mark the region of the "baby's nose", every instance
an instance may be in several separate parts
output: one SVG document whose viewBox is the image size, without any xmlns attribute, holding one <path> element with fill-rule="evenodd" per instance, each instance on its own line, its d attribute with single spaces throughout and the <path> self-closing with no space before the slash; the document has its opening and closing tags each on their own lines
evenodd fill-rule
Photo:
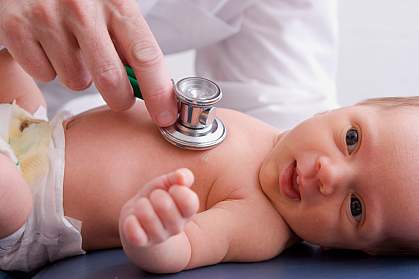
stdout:
<svg viewBox="0 0 419 279">
<path fill-rule="evenodd" d="M 344 167 L 341 163 L 332 162 L 329 157 L 323 156 L 319 156 L 315 164 L 316 177 L 319 182 L 319 192 L 325 195 L 329 195 L 333 193 L 339 185 L 344 185 L 346 178 L 346 171 Z"/>
</svg>

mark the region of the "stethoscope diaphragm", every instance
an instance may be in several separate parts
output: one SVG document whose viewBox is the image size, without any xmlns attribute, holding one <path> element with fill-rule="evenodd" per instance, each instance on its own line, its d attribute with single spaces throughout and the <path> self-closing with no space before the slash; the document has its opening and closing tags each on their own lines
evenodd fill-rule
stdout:
<svg viewBox="0 0 419 279">
<path fill-rule="evenodd" d="M 200 77 L 188 77 L 180 80 L 174 84 L 174 90 L 178 101 L 179 113 L 176 123 L 168 127 L 160 128 L 160 132 L 167 141 L 179 147 L 192 150 L 203 150 L 212 148 L 220 144 L 225 138 L 227 134 L 227 130 L 222 121 L 216 117 L 216 109 L 214 105 L 222 98 L 222 93 L 220 88 L 214 81 Z M 143 99 L 138 82 L 132 69 L 126 65 L 125 67 L 127 71 L 129 80 L 133 88 L 135 97 Z"/>
<path fill-rule="evenodd" d="M 222 142 L 226 138 L 227 130 L 222 121 L 216 117 L 216 109 L 214 106 L 222 97 L 222 92 L 218 85 L 212 81 L 201 77 L 187 77 L 177 82 L 174 86 L 175 93 L 178 100 L 179 108 L 179 116 L 177 122 L 170 127 L 160 128 L 160 130 L 165 139 L 177 146 L 188 149 L 195 150 L 203 150 L 213 148 Z"/>
</svg>

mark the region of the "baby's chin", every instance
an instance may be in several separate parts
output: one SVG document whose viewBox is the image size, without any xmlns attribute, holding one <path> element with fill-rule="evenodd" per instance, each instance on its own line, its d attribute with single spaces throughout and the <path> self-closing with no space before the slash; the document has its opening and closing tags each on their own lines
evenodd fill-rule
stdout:
<svg viewBox="0 0 419 279">
<path fill-rule="evenodd" d="M 262 163 L 260 168 L 258 177 L 262 192 L 270 198 L 271 198 L 271 194 L 273 191 L 273 189 L 277 175 L 275 172 L 274 167 L 272 167 L 272 163 L 269 158 L 270 158 L 271 154 L 268 154 L 267 156 Z"/>
</svg>

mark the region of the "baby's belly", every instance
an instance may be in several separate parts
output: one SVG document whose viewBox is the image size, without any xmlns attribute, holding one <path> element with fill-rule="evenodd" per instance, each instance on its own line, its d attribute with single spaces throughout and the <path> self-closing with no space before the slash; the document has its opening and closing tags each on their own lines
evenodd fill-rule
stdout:
<svg viewBox="0 0 419 279">
<path fill-rule="evenodd" d="M 64 188 L 64 208 L 66 216 L 72 217 L 82 221 L 83 248 L 89 250 L 120 246 L 118 231 L 118 219 L 121 208 L 126 201 L 132 197 L 149 181 L 153 178 L 181 167 L 187 167 L 192 169 L 196 176 L 196 182 L 193 188 L 197 193 L 201 202 L 201 207 L 203 211 L 207 194 L 212 183 L 211 178 L 216 176 L 211 174 L 217 168 L 208 161 L 209 152 L 199 152 L 182 150 L 171 145 L 163 139 L 157 127 L 152 124 L 143 106 L 137 106 L 129 111 L 115 114 L 107 109 L 100 109 L 77 116 L 66 123 L 66 146 Z M 201 175 L 202 170 L 205 170 L 205 175 Z"/>
</svg>

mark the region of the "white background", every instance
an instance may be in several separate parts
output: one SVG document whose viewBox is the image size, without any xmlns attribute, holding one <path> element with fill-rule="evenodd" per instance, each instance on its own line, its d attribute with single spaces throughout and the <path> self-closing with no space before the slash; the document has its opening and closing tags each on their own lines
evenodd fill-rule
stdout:
<svg viewBox="0 0 419 279">
<path fill-rule="evenodd" d="M 419 0 L 340 0 L 339 5 L 340 40 L 337 82 L 337 89 L 339 101 L 342 105 L 350 104 L 369 97 L 419 95 Z M 171 75 L 176 79 L 193 74 L 193 51 L 179 54 L 168 56 L 167 61 Z"/>
</svg>

